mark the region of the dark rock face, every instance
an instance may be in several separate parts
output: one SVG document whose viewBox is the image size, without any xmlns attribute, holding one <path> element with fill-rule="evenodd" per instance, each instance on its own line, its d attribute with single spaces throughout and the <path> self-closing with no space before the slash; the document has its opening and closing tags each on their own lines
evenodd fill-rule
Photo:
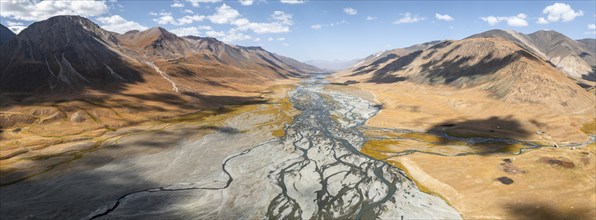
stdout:
<svg viewBox="0 0 596 220">
<path fill-rule="evenodd" d="M 7 42 L 16 36 L 16 34 L 11 31 L 11 30 L 4 26 L 0 24 L 0 46 L 6 42 Z"/>
<path fill-rule="evenodd" d="M 19 92 L 55 90 L 70 90 L 82 88 L 86 86 L 100 88 L 107 84 L 127 82 L 135 82 L 142 81 L 139 72 L 125 63 L 115 48 L 119 48 L 119 42 L 113 33 L 106 31 L 87 19 L 79 16 L 57 16 L 44 21 L 37 22 L 21 32 L 10 44 L 3 45 L 1 49 L 3 53 L 0 62 L 0 91 Z"/>
</svg>

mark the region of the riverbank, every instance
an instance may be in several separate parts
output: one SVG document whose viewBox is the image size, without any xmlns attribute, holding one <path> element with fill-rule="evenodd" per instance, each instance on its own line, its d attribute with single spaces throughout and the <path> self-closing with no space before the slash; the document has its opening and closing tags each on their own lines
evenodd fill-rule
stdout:
<svg viewBox="0 0 596 220">
<path fill-rule="evenodd" d="M 23 128 L 17 133 L 7 130 L 2 134 L 0 154 L 0 186 L 8 185 L 34 177 L 81 158 L 91 153 L 104 148 L 114 149 L 127 146 L 121 150 L 114 150 L 110 158 L 122 153 L 132 156 L 137 155 L 157 153 L 168 150 L 178 142 L 195 140 L 207 134 L 215 132 L 240 132 L 223 126 L 224 121 L 230 118 L 246 112 L 251 112 L 257 115 L 268 115 L 275 116 L 275 120 L 271 120 L 261 125 L 271 127 L 271 135 L 278 136 L 283 135 L 283 124 L 290 123 L 292 115 L 297 114 L 292 108 L 285 94 L 296 86 L 281 83 L 263 90 L 258 102 L 239 102 L 227 99 L 217 100 L 221 104 L 216 108 L 217 103 L 212 103 L 204 109 L 181 108 L 170 111 L 163 110 L 175 107 L 174 100 L 170 100 L 168 104 L 150 103 L 141 103 L 135 108 L 145 108 L 136 112 L 128 112 L 126 103 L 107 100 L 103 106 L 86 105 L 78 106 L 80 112 L 85 109 L 87 120 L 81 123 L 75 123 L 62 118 L 44 123 L 37 121 L 28 125 L 17 124 Z M 107 110 L 113 111 L 112 117 L 97 114 Z M 43 135 L 32 131 L 39 130 L 51 135 Z M 56 104 L 69 107 L 73 102 Z M 97 115 L 93 121 L 89 117 Z M 162 110 L 156 109 L 158 104 Z M 86 103 L 83 101 L 75 101 L 79 103 Z M 117 120 L 124 117 L 123 121 Z M 224 105 L 228 102 L 234 103 Z"/>
<path fill-rule="evenodd" d="M 518 103 L 508 103 L 490 98 L 480 91 L 468 90 L 457 90 L 449 87 L 417 85 L 405 82 L 393 84 L 358 83 L 347 86 L 332 86 L 336 90 L 348 91 L 353 90 L 352 94 L 371 93 L 375 101 L 384 108 L 366 124 L 371 128 L 364 131 L 368 140 L 362 151 L 368 155 L 387 162 L 404 170 L 417 184 L 423 190 L 440 196 L 453 206 L 467 219 L 513 219 L 554 218 L 593 219 L 596 215 L 596 188 L 595 151 L 594 144 L 582 144 L 590 141 L 589 134 L 593 133 L 593 109 L 569 113 L 556 112 L 542 106 Z"/>
</svg>

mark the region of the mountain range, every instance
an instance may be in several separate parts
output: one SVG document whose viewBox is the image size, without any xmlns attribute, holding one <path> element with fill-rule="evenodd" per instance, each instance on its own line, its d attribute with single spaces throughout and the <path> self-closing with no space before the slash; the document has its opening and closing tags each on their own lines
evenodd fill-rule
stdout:
<svg viewBox="0 0 596 220">
<path fill-rule="evenodd" d="M 40 94 L 83 91 L 87 88 L 104 91 L 116 91 L 138 84 L 162 90 L 171 90 L 177 92 L 205 92 L 214 86 L 235 89 L 243 84 L 247 85 L 296 77 L 306 74 L 320 72 L 317 68 L 286 57 L 271 53 L 259 47 L 244 47 L 226 44 L 216 39 L 191 36 L 179 37 L 160 27 L 152 28 L 142 31 L 130 31 L 124 34 L 119 34 L 107 31 L 85 18 L 78 16 L 56 16 L 44 21 L 34 23 L 13 38 L 7 37 L 2 39 L 9 39 L 1 45 L 2 57 L 0 64 L 0 91 L 33 93 Z"/>
<path fill-rule="evenodd" d="M 393 49 L 369 56 L 350 68 L 340 73 L 347 80 L 380 83 L 394 83 L 405 81 L 429 85 L 446 85 L 458 88 L 476 88 L 487 92 L 495 98 L 518 103 L 538 103 L 545 104 L 555 109 L 574 111 L 579 111 L 593 105 L 594 94 L 595 52 L 589 45 L 594 39 L 575 41 L 557 32 L 551 31 L 540 31 L 527 35 L 511 31 L 493 30 L 477 34 L 461 40 L 435 41 L 404 48 Z"/>
</svg>

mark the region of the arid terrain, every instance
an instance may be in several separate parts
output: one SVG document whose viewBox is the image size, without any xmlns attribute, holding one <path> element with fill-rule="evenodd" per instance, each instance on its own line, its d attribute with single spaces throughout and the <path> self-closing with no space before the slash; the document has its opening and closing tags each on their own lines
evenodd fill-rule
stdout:
<svg viewBox="0 0 596 220">
<path fill-rule="evenodd" d="M 0 25 L 0 219 L 596 219 L 596 55 L 594 39 L 575 40 L 555 31 L 542 30 L 527 35 L 513 31 L 492 30 L 457 40 L 439 40 L 379 52 L 360 60 L 348 68 L 333 73 L 254 46 L 237 46 L 211 37 L 179 36 L 161 27 L 117 33 L 108 31 L 83 16 L 56 16 L 30 24 L 17 35 Z M 338 64 L 312 60 L 332 68 L 345 67 L 350 60 Z M 342 25 L 348 23 L 333 23 L 312 29 Z"/>
<path fill-rule="evenodd" d="M 366 154 L 389 163 L 404 170 L 422 190 L 443 197 L 467 219 L 593 219 L 596 215 L 596 185 L 594 156 L 596 152 L 596 115 L 593 82 L 565 77 L 562 73 L 532 55 L 517 58 L 509 56 L 514 51 L 519 54 L 521 48 L 499 38 L 472 38 L 459 41 L 436 43 L 413 52 L 406 48 L 389 51 L 367 58 L 351 68 L 327 78 L 336 82 L 331 89 L 359 94 L 382 106 L 380 112 L 368 121 L 364 130 L 367 140 L 362 150 Z M 475 45 L 484 44 L 483 48 L 494 48 L 483 51 L 472 49 Z M 490 74 L 472 75 L 490 68 Z M 568 85 L 552 87 L 555 82 Z M 582 89 L 584 82 L 591 85 Z M 566 91 L 560 88 L 571 89 L 575 92 Z M 517 75 L 521 70 L 525 74 Z"/>
</svg>

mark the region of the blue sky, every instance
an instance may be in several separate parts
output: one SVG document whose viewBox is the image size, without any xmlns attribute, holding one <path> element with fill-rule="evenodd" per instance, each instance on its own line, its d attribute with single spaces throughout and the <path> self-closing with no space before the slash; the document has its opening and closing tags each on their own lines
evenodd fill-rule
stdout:
<svg viewBox="0 0 596 220">
<path fill-rule="evenodd" d="M 122 33 L 131 29 L 142 29 L 161 26 L 181 36 L 186 35 L 211 36 L 230 43 L 245 46 L 261 46 L 267 50 L 303 61 L 313 59 L 325 60 L 362 58 L 379 51 L 435 40 L 450 39 L 460 39 L 473 34 L 493 29 L 510 29 L 527 34 L 542 29 L 556 30 L 574 39 L 595 37 L 596 1 L 391 1 L 323 1 L 281 0 L 277 1 L 249 0 L 172 0 L 150 1 L 109 0 L 105 1 L 82 0 L 42 1 L 35 0 L 15 2 L 3 0 L 0 4 L 0 23 L 17 32 L 33 22 L 62 14 L 75 14 L 87 17 L 106 29 Z"/>
</svg>

